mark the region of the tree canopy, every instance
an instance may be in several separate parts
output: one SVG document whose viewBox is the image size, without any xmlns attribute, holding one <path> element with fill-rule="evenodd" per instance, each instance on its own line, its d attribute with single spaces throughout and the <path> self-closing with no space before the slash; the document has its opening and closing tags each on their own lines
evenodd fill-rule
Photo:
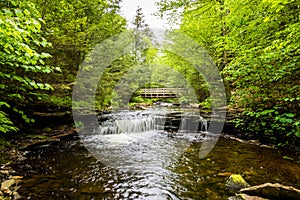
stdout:
<svg viewBox="0 0 300 200">
<path fill-rule="evenodd" d="M 300 6 L 299 1 L 288 0 L 264 1 L 225 0 L 217 1 L 200 1 L 171 0 L 158 3 L 161 14 L 180 8 L 184 8 L 182 13 L 177 13 L 182 19 L 180 30 L 208 49 L 226 82 L 227 89 L 230 106 L 244 109 L 243 117 L 237 120 L 237 127 L 241 128 L 246 134 L 258 135 L 281 145 L 295 142 L 300 135 L 299 118 L 299 107 L 300 101 L 299 78 L 299 12 Z"/>
<path fill-rule="evenodd" d="M 46 47 L 50 46 L 46 39 L 41 36 L 41 27 L 43 22 L 35 5 L 26 1 L 11 1 L 3 2 L 2 0 L 1 5 L 2 9 L 0 15 L 0 41 L 1 45 L 0 56 L 0 64 L 1 68 L 0 75 L 0 94 L 1 98 L 0 103 L 1 108 L 0 115 L 0 132 L 7 132 L 13 130 L 17 130 L 17 127 L 14 125 L 9 116 L 13 112 L 21 114 L 22 118 L 28 123 L 33 121 L 19 108 L 25 104 L 35 101 L 43 96 L 42 90 L 52 90 L 52 87 L 39 78 L 38 79 L 38 74 L 48 74 L 54 71 L 54 68 L 45 64 L 45 59 L 50 57 L 50 54 L 39 50 L 40 47 Z"/>
<path fill-rule="evenodd" d="M 142 9 L 138 7 L 132 29 L 126 28 L 126 20 L 119 15 L 120 8 L 119 1 L 111 0 L 9 0 L 0 2 L 1 9 L 0 18 L 0 41 L 1 45 L 0 56 L 0 132 L 17 131 L 16 118 L 22 118 L 28 123 L 35 121 L 28 114 L 28 105 L 44 105 L 71 109 L 71 94 L 77 72 L 83 62 L 98 44 L 126 30 L 133 31 L 135 49 L 113 61 L 106 69 L 100 81 L 96 97 L 96 109 L 104 109 L 114 104 L 122 104 L 122 102 L 113 102 L 116 95 L 114 91 L 118 81 L 132 69 L 129 79 L 136 80 L 123 85 L 134 88 L 141 82 L 146 83 L 144 87 L 159 86 L 163 82 L 180 85 L 175 74 L 180 73 L 194 89 L 200 105 L 210 107 L 209 84 L 205 82 L 205 77 L 193 68 L 193 64 L 171 52 L 161 50 L 151 43 L 153 35 L 144 18 Z M 243 110 L 242 115 L 235 120 L 237 129 L 250 136 L 258 136 L 268 141 L 282 145 L 294 145 L 300 137 L 299 108 L 300 103 L 299 60 L 300 27 L 299 20 L 300 2 L 295 0 L 211 0 L 190 1 L 184 0 L 165 0 L 157 2 L 159 10 L 158 15 L 168 15 L 171 21 L 180 21 L 180 30 L 171 30 L 169 34 L 182 32 L 207 51 L 217 66 L 226 86 L 227 98 L 229 107 Z M 131 102 L 143 102 L 137 91 L 132 94 Z M 148 77 L 138 75 L 143 69 Z M 135 71 L 135 67 L 140 65 L 145 67 Z M 171 66 L 170 74 L 165 66 Z M 184 49 L 186 45 L 182 44 L 180 48 Z M 146 71 L 152 67 L 154 70 Z M 155 80 L 150 76 L 156 76 Z"/>
<path fill-rule="evenodd" d="M 70 1 L 46 0 L 42 1 L 36 0 L 29 1 L 21 0 L 0 1 L 1 8 L 0 23 L 0 41 L 1 45 L 0 56 L 0 63 L 1 67 L 0 76 L 0 97 L 1 95 L 0 104 L 1 108 L 0 115 L 0 132 L 6 132 L 18 130 L 15 123 L 16 113 L 22 117 L 27 123 L 35 121 L 26 114 L 24 108 L 29 105 L 52 103 L 56 106 L 64 105 L 71 106 L 71 88 L 65 85 L 74 81 L 79 66 L 82 62 L 86 54 L 98 43 L 124 29 L 126 22 L 122 17 L 117 14 L 119 8 L 118 2 L 112 1 Z"/>
</svg>

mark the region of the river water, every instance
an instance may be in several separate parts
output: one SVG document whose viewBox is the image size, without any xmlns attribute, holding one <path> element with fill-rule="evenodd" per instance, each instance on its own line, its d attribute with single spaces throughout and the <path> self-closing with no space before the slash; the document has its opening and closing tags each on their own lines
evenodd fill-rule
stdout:
<svg viewBox="0 0 300 200">
<path fill-rule="evenodd" d="M 168 123 L 166 118 L 162 117 L 164 113 L 156 113 L 154 117 L 148 113 L 138 111 L 111 115 L 101 116 L 101 123 L 100 127 L 94 127 L 85 133 L 80 135 L 80 141 L 74 141 L 62 142 L 58 145 L 50 148 L 41 148 L 27 154 L 27 159 L 18 166 L 25 176 L 18 193 L 26 199 L 77 199 L 81 200 L 90 199 L 149 199 L 153 200 L 166 199 L 226 199 L 232 195 L 226 188 L 225 184 L 227 177 L 231 174 L 241 174 L 250 185 L 256 185 L 268 182 L 300 187 L 300 164 L 296 156 L 277 150 L 260 147 L 254 144 L 244 143 L 221 136 L 212 151 L 204 158 L 199 158 L 199 150 L 203 142 L 211 139 L 210 134 L 206 132 L 205 121 L 200 117 L 197 121 L 200 126 L 199 131 L 192 131 L 187 128 L 194 125 L 187 121 L 181 124 L 180 133 L 173 133 L 165 131 L 164 125 Z"/>
</svg>

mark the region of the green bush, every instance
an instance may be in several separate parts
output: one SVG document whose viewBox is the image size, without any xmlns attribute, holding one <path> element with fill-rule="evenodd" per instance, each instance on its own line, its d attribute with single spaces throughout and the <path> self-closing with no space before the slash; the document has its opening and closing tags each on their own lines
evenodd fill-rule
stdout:
<svg viewBox="0 0 300 200">
<path fill-rule="evenodd" d="M 299 114 L 290 112 L 286 111 L 280 107 L 275 107 L 272 109 L 259 109 L 256 111 L 244 111 L 242 114 L 242 118 L 235 120 L 236 126 L 240 132 L 249 136 L 253 136 L 259 138 L 262 142 L 273 143 L 277 144 L 279 146 L 295 146 L 300 137 L 300 127 Z"/>
</svg>

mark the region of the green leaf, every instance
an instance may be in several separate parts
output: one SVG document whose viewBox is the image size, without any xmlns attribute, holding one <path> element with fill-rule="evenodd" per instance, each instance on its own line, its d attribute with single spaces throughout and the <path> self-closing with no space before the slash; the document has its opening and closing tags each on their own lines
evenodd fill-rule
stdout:
<svg viewBox="0 0 300 200">
<path fill-rule="evenodd" d="M 295 160 L 293 158 L 286 156 L 284 156 L 283 159 L 290 160 Z"/>
<path fill-rule="evenodd" d="M 62 71 L 60 67 L 55 67 L 54 69 L 59 72 L 63 72 Z"/>
<path fill-rule="evenodd" d="M 288 136 L 288 137 L 293 134 L 293 132 L 289 132 L 285 135 Z"/>
<path fill-rule="evenodd" d="M 26 16 L 30 16 L 31 15 L 29 11 L 26 9 L 24 9 L 24 13 Z"/>
<path fill-rule="evenodd" d="M 293 120 L 289 118 L 285 118 L 283 117 L 278 120 L 282 123 L 292 123 L 293 121 Z"/>
<path fill-rule="evenodd" d="M 295 116 L 293 113 L 287 113 L 284 115 L 291 118 Z"/>
<path fill-rule="evenodd" d="M 19 94 L 10 94 L 7 96 L 14 98 L 14 97 L 21 100 L 24 98 Z"/>
<path fill-rule="evenodd" d="M 23 15 L 22 10 L 18 9 L 15 9 L 15 12 L 17 16 L 21 18 L 22 16 L 23 18 Z"/>
<path fill-rule="evenodd" d="M 7 107 L 8 108 L 10 108 L 10 105 L 8 103 L 0 101 L 0 107 L 4 106 L 3 105 Z"/>
</svg>

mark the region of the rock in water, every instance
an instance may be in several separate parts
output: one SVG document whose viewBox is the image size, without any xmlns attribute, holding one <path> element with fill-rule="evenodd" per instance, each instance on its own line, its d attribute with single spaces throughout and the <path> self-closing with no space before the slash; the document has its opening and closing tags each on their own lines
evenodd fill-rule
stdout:
<svg viewBox="0 0 300 200">
<path fill-rule="evenodd" d="M 249 187 L 250 185 L 243 179 L 241 175 L 237 174 L 233 174 L 227 179 L 226 183 L 226 186 L 230 191 L 235 192 L 239 191 L 241 189 Z"/>
<path fill-rule="evenodd" d="M 240 192 L 250 195 L 254 195 L 263 197 L 269 199 L 280 199 L 299 200 L 300 198 L 300 190 L 291 186 L 285 186 L 278 183 L 273 184 L 269 183 L 265 183 L 265 184 L 255 186 L 243 189 L 240 190 Z"/>
<path fill-rule="evenodd" d="M 16 192 L 13 192 L 12 196 L 13 194 L 13 199 L 15 200 L 23 198 L 19 195 L 19 193 L 15 191 Z"/>
<path fill-rule="evenodd" d="M 2 182 L 1 185 L 1 191 L 4 191 L 8 189 L 13 185 L 16 183 L 14 179 L 10 179 L 12 180 L 7 180 Z"/>
</svg>

